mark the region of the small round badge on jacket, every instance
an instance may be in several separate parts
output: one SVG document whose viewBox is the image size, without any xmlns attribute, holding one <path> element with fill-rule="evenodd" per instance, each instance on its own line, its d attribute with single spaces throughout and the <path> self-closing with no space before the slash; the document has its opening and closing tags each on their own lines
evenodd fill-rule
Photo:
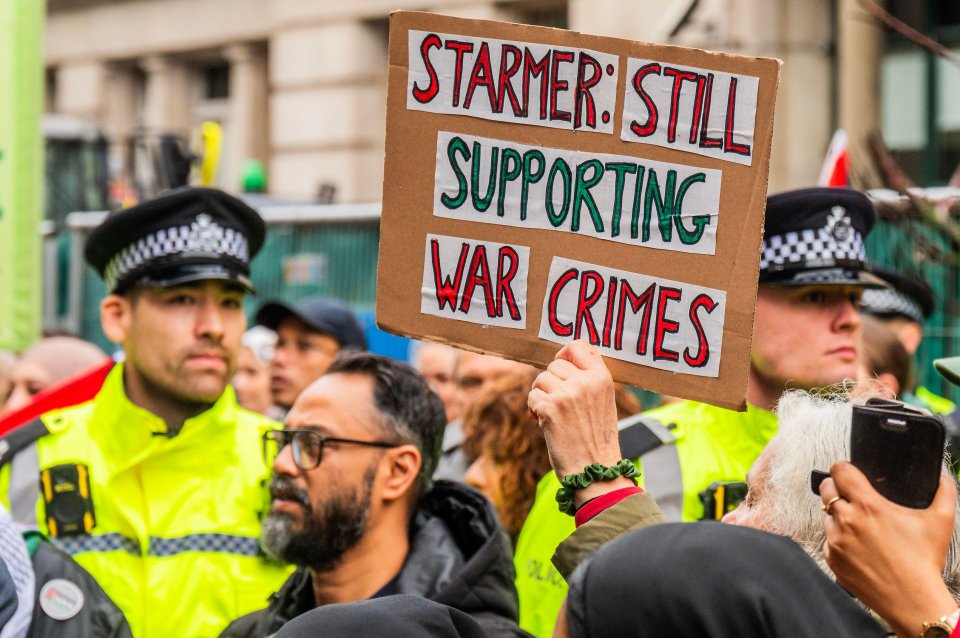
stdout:
<svg viewBox="0 0 960 638">
<path fill-rule="evenodd" d="M 41 588 L 39 596 L 39 603 L 43 611 L 50 617 L 56 620 L 67 620 L 77 615 L 83 606 L 84 602 L 84 595 L 78 586 L 72 582 L 64 579 L 57 578 L 49 581 Z"/>
</svg>

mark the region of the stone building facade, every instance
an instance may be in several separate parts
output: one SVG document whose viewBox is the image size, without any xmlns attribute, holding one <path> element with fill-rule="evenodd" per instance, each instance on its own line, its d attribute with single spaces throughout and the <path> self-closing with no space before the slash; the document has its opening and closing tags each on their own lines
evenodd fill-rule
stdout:
<svg viewBox="0 0 960 638">
<path fill-rule="evenodd" d="M 242 160 L 257 158 L 268 168 L 270 193 L 280 197 L 313 198 L 323 186 L 334 187 L 338 202 L 378 201 L 381 193 L 386 87 L 388 13 L 396 9 L 415 9 L 473 18 L 503 20 L 568 28 L 589 33 L 774 57 L 785 60 L 776 114 L 771 191 L 814 183 L 833 129 L 844 126 L 856 141 L 879 124 L 879 67 L 883 34 L 863 17 L 856 0 L 432 0 L 140 0 L 49 0 L 45 40 L 48 110 L 98 122 L 112 142 L 115 157 L 122 157 L 131 134 L 138 129 L 195 135 L 201 121 L 212 119 L 223 124 L 224 140 L 219 186 L 237 191 Z"/>
</svg>

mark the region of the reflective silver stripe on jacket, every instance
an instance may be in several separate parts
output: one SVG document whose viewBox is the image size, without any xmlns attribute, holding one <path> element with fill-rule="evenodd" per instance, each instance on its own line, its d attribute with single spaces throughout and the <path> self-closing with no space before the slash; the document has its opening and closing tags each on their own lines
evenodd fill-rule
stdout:
<svg viewBox="0 0 960 638">
<path fill-rule="evenodd" d="M 199 533 L 176 538 L 150 537 L 149 556 L 166 557 L 188 552 L 224 553 L 251 556 L 259 555 L 259 538 L 254 538 L 227 534 L 211 533 Z"/>
<path fill-rule="evenodd" d="M 217 533 L 200 533 L 179 537 L 170 538 L 150 536 L 147 555 L 155 557 L 168 557 L 187 552 L 221 553 L 251 556 L 259 555 L 259 538 Z M 98 534 L 53 539 L 54 542 L 71 555 L 86 552 L 100 552 L 125 551 L 134 555 L 141 555 L 140 545 L 137 539 L 129 538 L 117 533 Z"/>
<path fill-rule="evenodd" d="M 36 508 L 40 495 L 39 466 L 39 458 L 37 444 L 32 443 L 14 456 L 10 463 L 10 475 L 8 489 L 8 495 L 11 514 L 14 520 L 23 525 L 37 526 Z"/>
<path fill-rule="evenodd" d="M 635 415 L 624 419 L 618 423 L 618 430 L 643 425 L 661 441 L 661 445 L 641 456 L 643 477 L 645 490 L 655 498 L 668 522 L 682 522 L 684 492 L 681 467 L 676 445 L 676 436 L 657 419 L 640 415 Z"/>
<path fill-rule="evenodd" d="M 57 538 L 52 539 L 55 544 L 71 555 L 90 552 L 104 553 L 118 551 L 123 551 L 135 555 L 141 555 L 139 542 L 134 538 L 129 538 L 117 533 L 106 533 L 108 534 L 85 535 Z"/>
</svg>

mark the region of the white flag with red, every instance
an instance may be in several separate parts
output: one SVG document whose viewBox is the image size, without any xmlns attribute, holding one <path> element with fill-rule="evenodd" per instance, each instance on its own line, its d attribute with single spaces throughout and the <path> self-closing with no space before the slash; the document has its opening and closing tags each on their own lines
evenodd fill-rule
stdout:
<svg viewBox="0 0 960 638">
<path fill-rule="evenodd" d="M 849 185 L 848 170 L 848 137 L 844 129 L 837 129 L 831 141 L 827 153 L 818 181 L 818 186 L 835 187 L 845 187 Z"/>
</svg>

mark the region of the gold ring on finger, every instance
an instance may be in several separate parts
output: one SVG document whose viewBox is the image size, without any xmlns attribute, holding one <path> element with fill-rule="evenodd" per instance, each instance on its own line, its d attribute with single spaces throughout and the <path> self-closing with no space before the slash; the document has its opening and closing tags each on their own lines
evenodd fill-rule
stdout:
<svg viewBox="0 0 960 638">
<path fill-rule="evenodd" d="M 829 515 L 832 507 L 837 501 L 841 500 L 841 496 L 835 496 L 826 503 L 821 506 L 824 512 Z"/>
</svg>

